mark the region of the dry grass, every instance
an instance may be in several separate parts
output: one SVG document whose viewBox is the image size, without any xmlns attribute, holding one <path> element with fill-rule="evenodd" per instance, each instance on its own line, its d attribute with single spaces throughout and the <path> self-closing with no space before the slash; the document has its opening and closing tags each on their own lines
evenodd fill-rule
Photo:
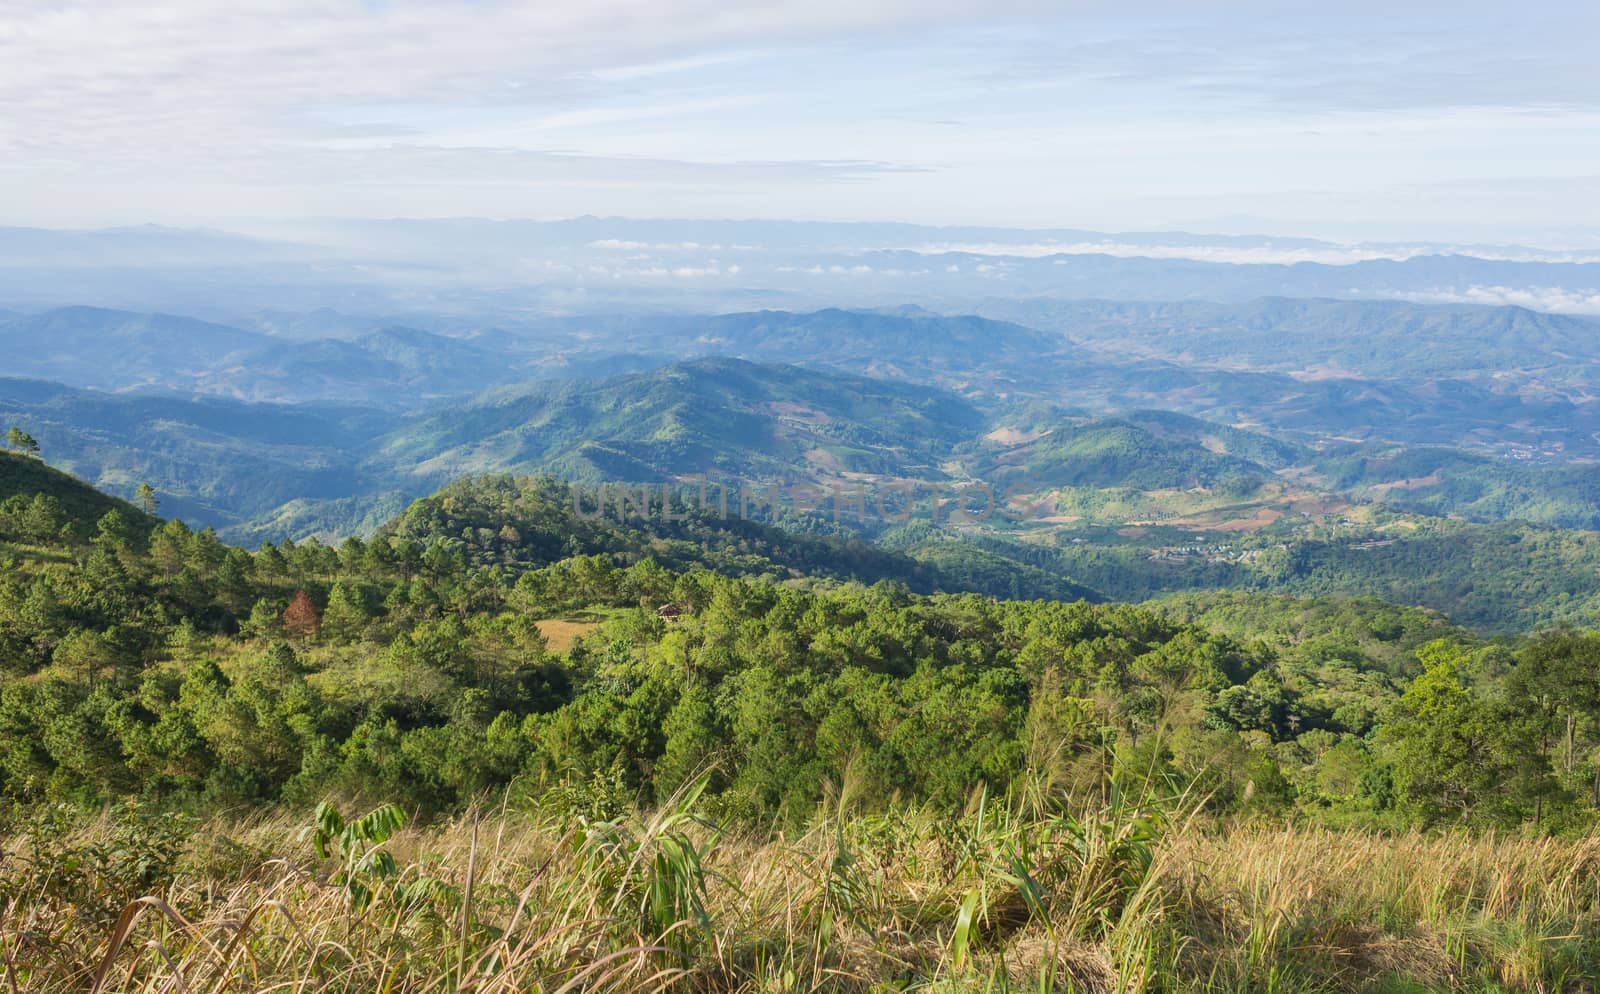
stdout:
<svg viewBox="0 0 1600 994">
<path fill-rule="evenodd" d="M 248 824 L 217 822 L 191 834 L 174 875 L 112 918 L 89 886 L 65 887 L 74 844 L 110 837 L 104 820 L 46 842 L 32 836 L 8 840 L 0 948 L 10 991 L 694 991 L 698 992 L 1047 990 L 1129 994 L 1146 991 L 1595 991 L 1600 948 L 1600 842 L 1406 835 L 1396 837 L 1266 826 L 1173 825 L 1128 809 L 1033 816 L 979 805 L 961 817 L 939 818 L 920 812 L 829 818 L 800 838 L 721 834 L 681 809 L 615 824 L 544 813 L 496 812 L 398 833 L 387 845 L 399 868 L 362 910 L 316 861 L 296 824 L 281 816 Z M 22 873 L 53 857 L 63 860 L 57 874 Z"/>
<path fill-rule="evenodd" d="M 574 617 L 537 620 L 536 625 L 541 635 L 545 638 L 548 650 L 563 654 L 569 650 L 577 639 L 594 631 L 599 627 L 600 622 L 589 618 Z"/>
</svg>

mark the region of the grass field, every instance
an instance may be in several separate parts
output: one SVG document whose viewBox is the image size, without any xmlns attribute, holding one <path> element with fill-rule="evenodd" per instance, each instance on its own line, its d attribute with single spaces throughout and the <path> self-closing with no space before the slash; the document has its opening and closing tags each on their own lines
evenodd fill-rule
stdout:
<svg viewBox="0 0 1600 994">
<path fill-rule="evenodd" d="M 7 841 L 0 941 L 11 991 L 826 991 L 1329 992 L 1496 991 L 1591 992 L 1600 972 L 1600 842 L 1371 834 L 1252 824 L 1225 826 L 1122 804 L 1071 813 L 977 798 L 960 817 L 915 811 L 837 816 L 853 802 L 837 796 L 806 834 L 721 833 L 683 804 L 651 815 L 604 819 L 578 810 L 600 796 L 588 785 L 561 785 L 519 811 L 500 806 L 429 827 L 395 829 L 382 818 L 323 826 L 327 860 L 291 815 L 192 826 L 122 814 L 71 827 L 47 819 L 17 826 Z"/>
<path fill-rule="evenodd" d="M 537 628 L 546 641 L 547 648 L 551 651 L 561 653 L 567 652 L 576 640 L 594 631 L 603 622 L 615 612 L 597 611 L 587 611 L 564 617 L 544 619 L 536 622 Z"/>
</svg>

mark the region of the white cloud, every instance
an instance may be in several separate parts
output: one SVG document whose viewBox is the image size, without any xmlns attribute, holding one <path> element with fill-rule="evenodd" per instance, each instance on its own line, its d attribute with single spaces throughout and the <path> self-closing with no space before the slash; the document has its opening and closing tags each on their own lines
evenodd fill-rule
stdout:
<svg viewBox="0 0 1600 994">
<path fill-rule="evenodd" d="M 1394 294 L 1394 298 L 1426 303 L 1455 303 L 1500 306 L 1517 306 L 1543 312 L 1591 315 L 1600 315 L 1600 289 L 1573 289 L 1557 287 L 1530 287 L 1480 286 L 1474 285 L 1463 290 L 1445 289 L 1423 292 Z"/>
<path fill-rule="evenodd" d="M 1329 244 L 1314 246 L 1131 243 L 1107 240 L 1087 242 L 1042 242 L 926 243 L 903 247 L 907 251 L 930 255 L 954 254 L 1037 259 L 1059 256 L 1102 255 L 1120 258 L 1153 258 L 1241 264 L 1279 264 L 1314 263 L 1328 265 L 1343 265 L 1375 260 L 1403 261 L 1417 257 L 1462 254 L 1493 261 L 1524 261 L 1586 263 L 1600 262 L 1600 252 L 1561 251 L 1438 244 L 1416 245 L 1347 245 Z"/>
<path fill-rule="evenodd" d="M 625 81 L 673 74 L 719 66 L 724 66 L 749 61 L 760 56 L 760 52 L 723 52 L 712 54 L 600 69 L 589 73 L 593 78 L 608 81 Z"/>
<path fill-rule="evenodd" d="M 1451 3 L 1448 17 L 1357 0 L 1333 16 L 1250 1 L 1111 3 L 1107 0 L 529 0 L 325 2 L 314 0 L 86 4 L 77 0 L 0 0 L 0 189 L 28 191 L 0 207 L 0 223 L 225 222 L 245 216 L 293 214 L 564 217 L 583 213 L 1070 225 L 1115 230 L 1266 210 L 1280 231 L 1348 221 L 1367 239 L 1380 222 L 1404 227 L 1394 238 L 1441 237 L 1438 225 L 1481 224 L 1493 239 L 1512 222 L 1552 229 L 1593 202 L 1560 186 L 1600 158 L 1600 73 L 1585 44 L 1597 23 L 1593 6 L 1565 0 L 1544 11 L 1474 0 Z M 1503 195 L 1511 176 L 1534 182 L 1515 204 Z M 1472 181 L 1487 194 L 1443 186 Z"/>
<path fill-rule="evenodd" d="M 591 0 L 585 3 L 480 3 L 406 2 L 331 5 L 300 0 L 237 0 L 224 6 L 193 0 L 160 5 L 35 2 L 9 3 L 0 14 L 0 95 L 11 143 L 25 136 L 48 147 L 128 142 L 149 130 L 191 122 L 213 123 L 221 132 L 191 131 L 189 142 L 202 145 L 237 135 L 303 134 L 304 117 L 345 104 L 405 112 L 500 107 L 579 93 L 587 80 L 626 81 L 655 58 L 683 69 L 719 63 L 718 48 L 774 38 L 798 41 L 971 15 L 991 6 L 965 0 L 816 0 L 810 3 L 731 3 L 720 0 Z"/>
<path fill-rule="evenodd" d="M 703 244 L 691 241 L 673 242 L 647 242 L 612 238 L 595 240 L 587 243 L 587 247 L 605 250 L 632 251 L 646 250 L 668 252 L 703 251 L 721 251 L 723 246 L 715 244 Z M 740 245 L 733 248 L 739 249 Z"/>
</svg>

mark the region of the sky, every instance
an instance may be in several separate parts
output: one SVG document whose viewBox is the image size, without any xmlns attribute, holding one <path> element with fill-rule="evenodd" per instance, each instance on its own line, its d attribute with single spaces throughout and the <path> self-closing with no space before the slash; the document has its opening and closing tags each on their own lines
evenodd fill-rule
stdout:
<svg viewBox="0 0 1600 994">
<path fill-rule="evenodd" d="M 900 0 L 597 0 L 521 3 L 175 1 L 159 5 L 0 1 L 0 224 L 75 227 L 145 223 L 225 226 L 282 217 L 658 217 L 787 218 L 1302 235 L 1348 241 L 1411 240 L 1600 248 L 1600 5 L 1591 2 L 1303 3 Z"/>
</svg>

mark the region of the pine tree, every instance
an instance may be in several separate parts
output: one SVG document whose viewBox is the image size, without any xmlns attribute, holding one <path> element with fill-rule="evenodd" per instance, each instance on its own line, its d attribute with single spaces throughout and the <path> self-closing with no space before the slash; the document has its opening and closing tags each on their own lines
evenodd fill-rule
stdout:
<svg viewBox="0 0 1600 994">
<path fill-rule="evenodd" d="M 160 501 L 152 487 L 146 482 L 142 482 L 138 487 L 135 494 L 136 502 L 141 510 L 150 515 L 154 516 L 160 506 Z"/>
<path fill-rule="evenodd" d="M 269 639 L 283 635 L 283 615 L 271 600 L 263 598 L 256 601 L 251 610 L 247 619 L 241 623 L 241 634 L 254 638 Z"/>
<path fill-rule="evenodd" d="M 294 595 L 284 613 L 283 622 L 285 629 L 290 635 L 303 641 L 316 636 L 321 626 L 321 616 L 308 594 L 303 589 Z"/>
<path fill-rule="evenodd" d="M 37 455 L 39 451 L 39 446 L 36 440 L 29 434 L 18 427 L 13 426 L 7 431 L 6 440 L 8 446 L 19 450 L 26 454 Z"/>
<path fill-rule="evenodd" d="M 349 640 L 358 637 L 368 620 L 368 614 L 358 594 L 342 582 L 336 582 L 330 591 L 326 610 L 323 616 L 323 623 L 330 636 L 337 639 Z"/>
</svg>

